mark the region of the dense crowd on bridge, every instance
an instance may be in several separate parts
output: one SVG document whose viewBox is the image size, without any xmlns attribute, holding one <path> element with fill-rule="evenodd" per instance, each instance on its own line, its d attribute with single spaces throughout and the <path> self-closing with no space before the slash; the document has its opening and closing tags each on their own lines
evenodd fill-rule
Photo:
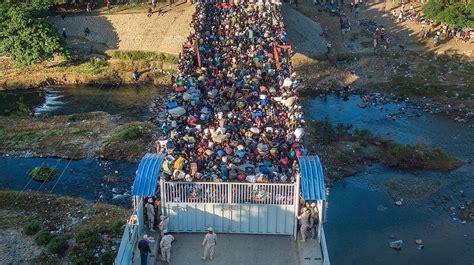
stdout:
<svg viewBox="0 0 474 265">
<path fill-rule="evenodd" d="M 297 93 L 298 83 L 291 79 L 290 51 L 286 47 L 287 37 L 279 5 L 276 1 L 268 2 L 259 1 L 255 4 L 245 3 L 237 5 L 222 3 L 198 3 L 191 24 L 195 31 L 188 37 L 187 45 L 198 49 L 186 49 L 180 57 L 178 74 L 174 78 L 173 91 L 167 99 L 167 116 L 160 128 L 162 133 L 157 148 L 167 154 L 162 171 L 166 179 L 176 181 L 230 181 L 267 182 L 294 182 L 295 172 L 298 168 L 297 157 L 305 152 L 302 141 L 304 133 L 304 123 Z"/>
</svg>

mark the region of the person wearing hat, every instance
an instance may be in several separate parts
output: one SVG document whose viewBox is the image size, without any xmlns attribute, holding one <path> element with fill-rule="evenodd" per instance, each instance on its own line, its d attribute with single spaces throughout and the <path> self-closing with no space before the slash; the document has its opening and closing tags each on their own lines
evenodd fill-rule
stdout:
<svg viewBox="0 0 474 265">
<path fill-rule="evenodd" d="M 172 235 L 168 234 L 168 231 L 167 230 L 163 230 L 163 232 L 164 236 L 162 238 L 160 242 L 160 246 L 162 258 L 162 260 L 167 262 L 168 263 L 170 262 L 170 258 L 172 242 L 174 241 L 174 237 Z"/>
<path fill-rule="evenodd" d="M 310 215 L 311 233 L 311 238 L 314 239 L 316 238 L 317 233 L 317 229 L 319 221 L 319 211 L 315 202 L 312 202 L 310 206 L 311 215 Z"/>
<path fill-rule="evenodd" d="M 310 214 L 311 212 L 309 208 L 303 207 L 302 209 L 302 213 L 296 217 L 298 218 L 296 219 L 300 220 L 301 226 L 300 231 L 302 239 L 301 242 L 305 242 L 306 241 L 306 237 L 307 231 L 311 226 L 310 225 L 310 219 L 309 221 Z"/>
<path fill-rule="evenodd" d="M 160 233 L 161 237 L 164 237 L 164 231 L 167 230 L 168 230 L 168 225 L 169 221 L 168 217 L 162 215 L 161 217 L 160 215 L 160 220 L 161 220 L 159 225 Z"/>
<path fill-rule="evenodd" d="M 140 251 L 140 253 L 141 265 L 147 265 L 148 253 L 151 253 L 151 250 L 149 244 L 148 237 L 145 233 L 145 235 L 143 235 L 143 239 L 140 240 L 138 244 L 138 248 Z"/>
<path fill-rule="evenodd" d="M 146 211 L 147 215 L 147 219 L 150 231 L 155 232 L 154 227 L 155 211 L 152 198 L 149 198 L 145 206 Z"/>
<path fill-rule="evenodd" d="M 217 237 L 215 233 L 213 232 L 213 228 L 211 227 L 208 228 L 208 233 L 206 234 L 202 243 L 202 246 L 204 246 L 204 256 L 200 258 L 203 260 L 207 260 L 208 255 L 209 256 L 209 260 L 212 260 L 213 259 L 214 251 L 215 246 L 217 242 Z"/>
</svg>

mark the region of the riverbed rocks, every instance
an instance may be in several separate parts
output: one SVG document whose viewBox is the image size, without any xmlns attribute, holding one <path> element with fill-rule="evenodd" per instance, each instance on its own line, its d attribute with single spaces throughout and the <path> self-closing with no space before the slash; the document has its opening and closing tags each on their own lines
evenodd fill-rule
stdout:
<svg viewBox="0 0 474 265">
<path fill-rule="evenodd" d="M 474 221 L 474 199 L 471 199 L 466 202 L 465 207 L 464 205 L 461 209 L 460 217 L 465 221 Z"/>
<path fill-rule="evenodd" d="M 404 178 L 395 176 L 388 179 L 384 182 L 384 186 L 386 190 L 398 206 L 400 206 L 406 203 L 422 201 L 423 200 L 429 198 L 434 194 L 440 190 L 441 186 L 441 181 L 433 179 L 411 178 Z"/>
</svg>

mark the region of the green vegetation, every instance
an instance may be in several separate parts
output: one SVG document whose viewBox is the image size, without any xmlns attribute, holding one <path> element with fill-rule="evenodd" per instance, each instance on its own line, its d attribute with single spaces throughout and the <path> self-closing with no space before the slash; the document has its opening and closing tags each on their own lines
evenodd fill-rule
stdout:
<svg viewBox="0 0 474 265">
<path fill-rule="evenodd" d="M 390 167 L 405 169 L 425 169 L 447 171 L 454 169 L 460 166 L 463 162 L 456 158 L 451 157 L 439 149 L 429 149 L 424 145 L 409 145 L 394 143 L 390 143 L 383 151 L 381 162 Z"/>
<path fill-rule="evenodd" d="M 87 227 L 81 227 L 76 233 L 75 239 L 78 244 L 84 244 L 86 247 L 91 248 L 95 247 L 100 241 L 100 237 L 97 231 L 94 231 L 94 230 Z"/>
<path fill-rule="evenodd" d="M 314 120 L 307 122 L 307 132 L 310 136 L 310 140 L 316 141 L 322 144 L 329 144 L 335 141 L 341 140 L 341 138 L 348 135 L 349 133 L 350 126 L 342 124 L 334 125 L 327 117 L 322 120 Z"/>
<path fill-rule="evenodd" d="M 34 239 L 36 243 L 36 244 L 41 245 L 47 245 L 51 240 L 53 236 L 51 234 L 49 230 L 45 229 L 40 231 L 35 235 Z"/>
<path fill-rule="evenodd" d="M 143 136 L 143 131 L 142 133 L 143 128 L 137 127 L 129 127 L 127 128 L 121 128 L 115 131 L 107 138 L 106 142 L 109 143 L 118 142 L 122 142 L 139 139 L 139 138 Z"/>
<path fill-rule="evenodd" d="M 67 249 L 68 249 L 69 245 L 66 238 L 63 236 L 57 236 L 53 238 L 50 241 L 47 246 L 49 252 L 56 254 L 64 254 Z"/>
<path fill-rule="evenodd" d="M 365 147 L 369 145 L 371 143 L 377 140 L 376 136 L 373 135 L 369 130 L 365 129 L 355 129 L 352 134 L 354 141 L 358 142 L 360 146 Z"/>
<path fill-rule="evenodd" d="M 33 180 L 41 182 L 47 182 L 55 178 L 57 174 L 57 170 L 55 167 L 51 167 L 44 164 L 40 166 L 36 167 L 32 170 L 29 173 L 29 175 Z"/>
<path fill-rule="evenodd" d="M 109 229 L 109 232 L 115 235 L 120 236 L 121 236 L 124 230 L 124 227 L 126 223 L 124 220 L 116 220 Z"/>
<path fill-rule="evenodd" d="M 107 61 L 99 59 L 91 59 L 84 63 L 84 69 L 79 71 L 79 73 L 92 75 L 101 74 L 105 72 L 110 64 Z"/>
<path fill-rule="evenodd" d="M 99 260 L 101 264 L 105 264 L 109 265 L 114 264 L 115 258 L 117 255 L 117 251 L 113 251 L 112 248 L 104 253 L 99 257 Z"/>
<path fill-rule="evenodd" d="M 14 59 L 16 67 L 37 63 L 44 60 L 52 59 L 55 55 L 59 55 L 65 58 L 69 57 L 65 42 L 60 36 L 56 28 L 46 21 L 37 16 L 44 16 L 49 6 L 45 6 L 45 8 L 37 8 L 42 5 L 37 3 L 44 1 L 34 1 L 35 5 L 24 6 L 5 4 L 0 4 L 0 55 L 5 55 Z"/>
<path fill-rule="evenodd" d="M 51 136 L 54 132 L 35 131 L 37 132 L 27 131 L 19 132 L 7 131 L 7 128 L 4 129 L 0 127 L 0 142 L 2 142 L 5 147 L 11 147 L 20 150 L 24 150 L 39 147 L 41 142 L 45 139 Z"/>
<path fill-rule="evenodd" d="M 469 27 L 474 27 L 474 0 L 469 0 L 467 4 L 452 1 L 444 0 L 430 0 L 423 8 L 423 12 L 430 18 L 438 20 L 443 22 L 447 24 L 452 27 L 458 28 Z"/>
<path fill-rule="evenodd" d="M 39 230 L 40 232 L 41 227 L 41 223 L 40 222 L 36 220 L 32 220 L 24 224 L 23 228 L 23 232 L 27 235 L 35 235 Z"/>
<path fill-rule="evenodd" d="M 138 51 L 114 51 L 112 54 L 112 58 L 115 59 L 134 60 L 132 61 L 145 60 L 157 60 L 161 62 L 165 62 L 171 64 L 177 64 L 178 62 L 178 57 L 174 55 L 170 54 L 158 53 L 154 52 Z"/>
<path fill-rule="evenodd" d="M 76 254 L 72 256 L 71 263 L 74 265 L 79 265 L 96 264 L 94 255 L 91 251 L 85 250 L 82 250 L 78 251 L 74 251 L 77 252 Z"/>
</svg>

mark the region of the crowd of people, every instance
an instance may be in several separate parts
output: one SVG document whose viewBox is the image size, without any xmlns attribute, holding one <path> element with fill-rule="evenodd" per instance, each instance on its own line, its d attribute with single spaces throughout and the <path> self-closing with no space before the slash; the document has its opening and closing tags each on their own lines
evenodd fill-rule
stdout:
<svg viewBox="0 0 474 265">
<path fill-rule="evenodd" d="M 179 72 L 174 79 L 173 91 L 168 98 L 167 118 L 161 125 L 161 137 L 157 144 L 158 151 L 167 153 L 162 172 L 166 179 L 176 181 L 232 181 L 293 183 L 298 168 L 297 157 L 305 153 L 302 138 L 304 134 L 304 124 L 301 107 L 298 103 L 297 82 L 291 80 L 291 65 L 289 59 L 289 50 L 282 46 L 288 42 L 279 3 L 258 1 L 257 3 L 241 3 L 237 5 L 222 3 L 198 3 L 191 23 L 194 31 L 187 40 L 187 45 L 198 49 L 186 49 L 180 57 L 178 68 Z"/>
</svg>

